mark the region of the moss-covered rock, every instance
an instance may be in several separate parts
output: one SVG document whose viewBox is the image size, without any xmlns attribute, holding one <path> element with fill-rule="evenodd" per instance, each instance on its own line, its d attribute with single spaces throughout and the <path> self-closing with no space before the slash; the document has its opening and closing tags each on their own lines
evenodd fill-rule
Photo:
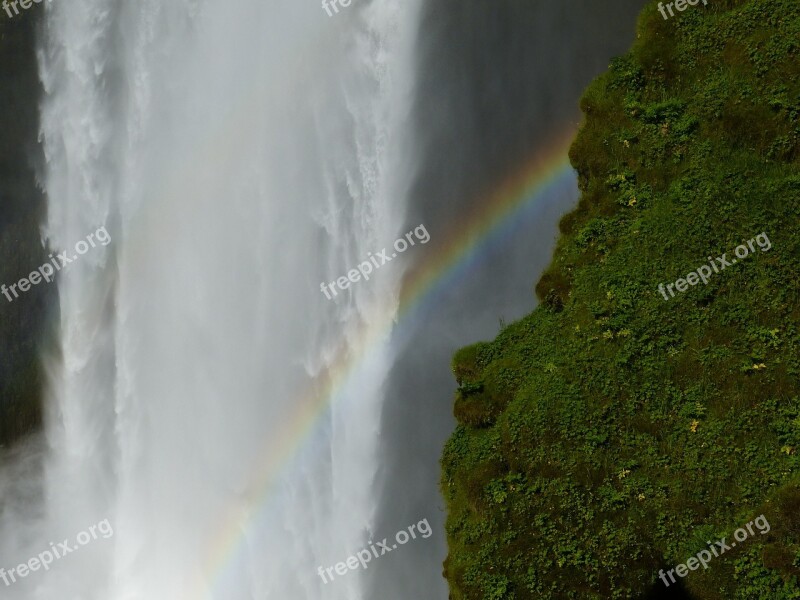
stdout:
<svg viewBox="0 0 800 600">
<path fill-rule="evenodd" d="M 564 217 L 553 261 L 536 288 L 541 304 L 531 315 L 504 328 L 494 341 L 469 347 L 456 354 L 453 367 L 459 387 L 454 408 L 458 424 L 442 455 L 442 490 L 447 503 L 449 555 L 444 566 L 453 599 L 638 598 L 665 591 L 657 571 L 670 569 L 763 513 L 773 526 L 681 580 L 691 597 L 706 599 L 800 598 L 800 458 L 800 120 L 800 5 L 794 0 L 713 0 L 665 21 L 651 2 L 640 17 L 636 45 L 588 88 L 581 102 L 586 120 L 570 152 L 582 195 L 577 209 Z M 745 258 L 665 301 L 657 285 L 674 281 L 764 232 L 771 247 L 754 246 Z"/>
</svg>

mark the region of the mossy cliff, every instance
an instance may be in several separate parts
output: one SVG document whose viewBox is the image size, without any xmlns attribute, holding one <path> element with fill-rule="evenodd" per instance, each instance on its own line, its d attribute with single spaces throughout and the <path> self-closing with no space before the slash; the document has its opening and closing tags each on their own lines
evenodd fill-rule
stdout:
<svg viewBox="0 0 800 600">
<path fill-rule="evenodd" d="M 800 6 L 796 0 L 711 0 L 664 20 L 652 2 L 640 16 L 635 46 L 589 87 L 580 103 L 586 118 L 570 154 L 581 188 L 580 206 L 561 220 L 561 235 L 552 263 L 535 288 L 541 303 L 531 315 L 504 328 L 495 340 L 459 350 L 452 367 L 459 386 L 454 408 L 458 424 L 442 455 L 442 489 L 447 505 L 449 554 L 444 567 L 453 599 L 645 598 L 668 592 L 658 577 L 658 569 L 671 569 L 722 537 L 732 541 L 734 531 L 763 513 L 771 526 L 769 533 L 754 535 L 680 581 L 692 599 L 800 599 L 800 160 Z M 764 232 L 772 244 L 768 251 L 756 245 L 749 256 L 666 300 L 657 285 L 673 282 L 739 246 Z"/>
</svg>

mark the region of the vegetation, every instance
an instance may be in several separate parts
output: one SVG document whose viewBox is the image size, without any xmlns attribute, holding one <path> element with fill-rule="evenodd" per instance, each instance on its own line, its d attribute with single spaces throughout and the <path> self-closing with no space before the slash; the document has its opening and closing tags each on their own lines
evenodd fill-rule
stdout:
<svg viewBox="0 0 800 600">
<path fill-rule="evenodd" d="M 800 268 L 800 5 L 794 0 L 714 0 L 663 20 L 652 2 L 640 16 L 635 46 L 588 88 L 581 102 L 586 119 L 570 153 L 582 194 L 578 209 L 563 218 L 554 260 L 535 288 L 541 304 L 531 315 L 504 328 L 495 340 L 461 349 L 452 360 L 458 388 L 454 409 L 458 424 L 442 455 L 442 489 L 448 508 L 449 555 L 443 568 L 454 600 L 520 600 L 546 598 L 642 598 L 665 592 L 657 572 L 685 562 L 712 540 L 722 539 L 763 512 L 773 529 L 754 536 L 682 580 L 692 599 L 800 599 Z M 658 291 L 657 284 L 671 282 L 761 233 L 767 232 L 773 249 L 755 254 L 667 301 Z"/>
</svg>

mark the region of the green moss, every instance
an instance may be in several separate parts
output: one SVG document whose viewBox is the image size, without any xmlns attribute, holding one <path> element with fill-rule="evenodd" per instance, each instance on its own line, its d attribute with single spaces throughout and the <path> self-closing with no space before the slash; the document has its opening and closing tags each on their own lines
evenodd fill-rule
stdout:
<svg viewBox="0 0 800 600">
<path fill-rule="evenodd" d="M 442 489 L 448 506 L 446 575 L 453 599 L 638 598 L 659 589 L 658 569 L 669 569 L 763 513 L 773 527 L 682 580 L 692 597 L 707 599 L 800 598 L 800 249 L 800 59 L 800 6 L 793 0 L 717 0 L 664 22 L 652 2 L 641 14 L 636 45 L 588 88 L 580 104 L 587 118 L 570 152 L 582 195 L 577 209 L 564 217 L 553 261 L 535 288 L 541 304 L 531 315 L 505 328 L 496 340 L 459 350 L 452 365 L 459 387 L 454 405 L 459 425 L 443 451 Z M 657 284 L 672 282 L 765 231 L 773 248 L 760 251 L 665 302 Z"/>
</svg>

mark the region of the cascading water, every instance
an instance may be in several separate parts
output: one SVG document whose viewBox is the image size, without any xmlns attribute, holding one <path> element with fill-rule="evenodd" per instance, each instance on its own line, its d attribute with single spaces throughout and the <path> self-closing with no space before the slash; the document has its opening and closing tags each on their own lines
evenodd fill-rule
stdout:
<svg viewBox="0 0 800 600">
<path fill-rule="evenodd" d="M 41 487 L 3 515 L 0 564 L 15 564 L 107 518 L 114 537 L 98 539 L 5 590 L 2 597 L 40 600 L 365 599 L 362 576 L 356 571 L 326 587 L 316 568 L 341 561 L 371 538 L 375 506 L 373 485 L 384 379 L 393 354 L 386 335 L 404 266 L 400 260 L 331 302 L 319 290 L 320 281 L 332 281 L 402 234 L 407 161 L 405 131 L 416 2 L 385 0 L 349 7 L 330 19 L 316 2 L 173 0 L 74 0 L 49 4 L 39 63 L 46 94 L 41 115 L 49 211 L 45 235 L 53 248 L 66 249 L 104 225 L 113 241 L 78 258 L 60 278 L 60 356 L 51 361 L 50 395 Z M 297 426 L 297 414 L 321 414 L 311 433 Z M 352 368 L 341 357 L 356 357 L 366 339 L 372 340 L 367 356 Z"/>
</svg>

